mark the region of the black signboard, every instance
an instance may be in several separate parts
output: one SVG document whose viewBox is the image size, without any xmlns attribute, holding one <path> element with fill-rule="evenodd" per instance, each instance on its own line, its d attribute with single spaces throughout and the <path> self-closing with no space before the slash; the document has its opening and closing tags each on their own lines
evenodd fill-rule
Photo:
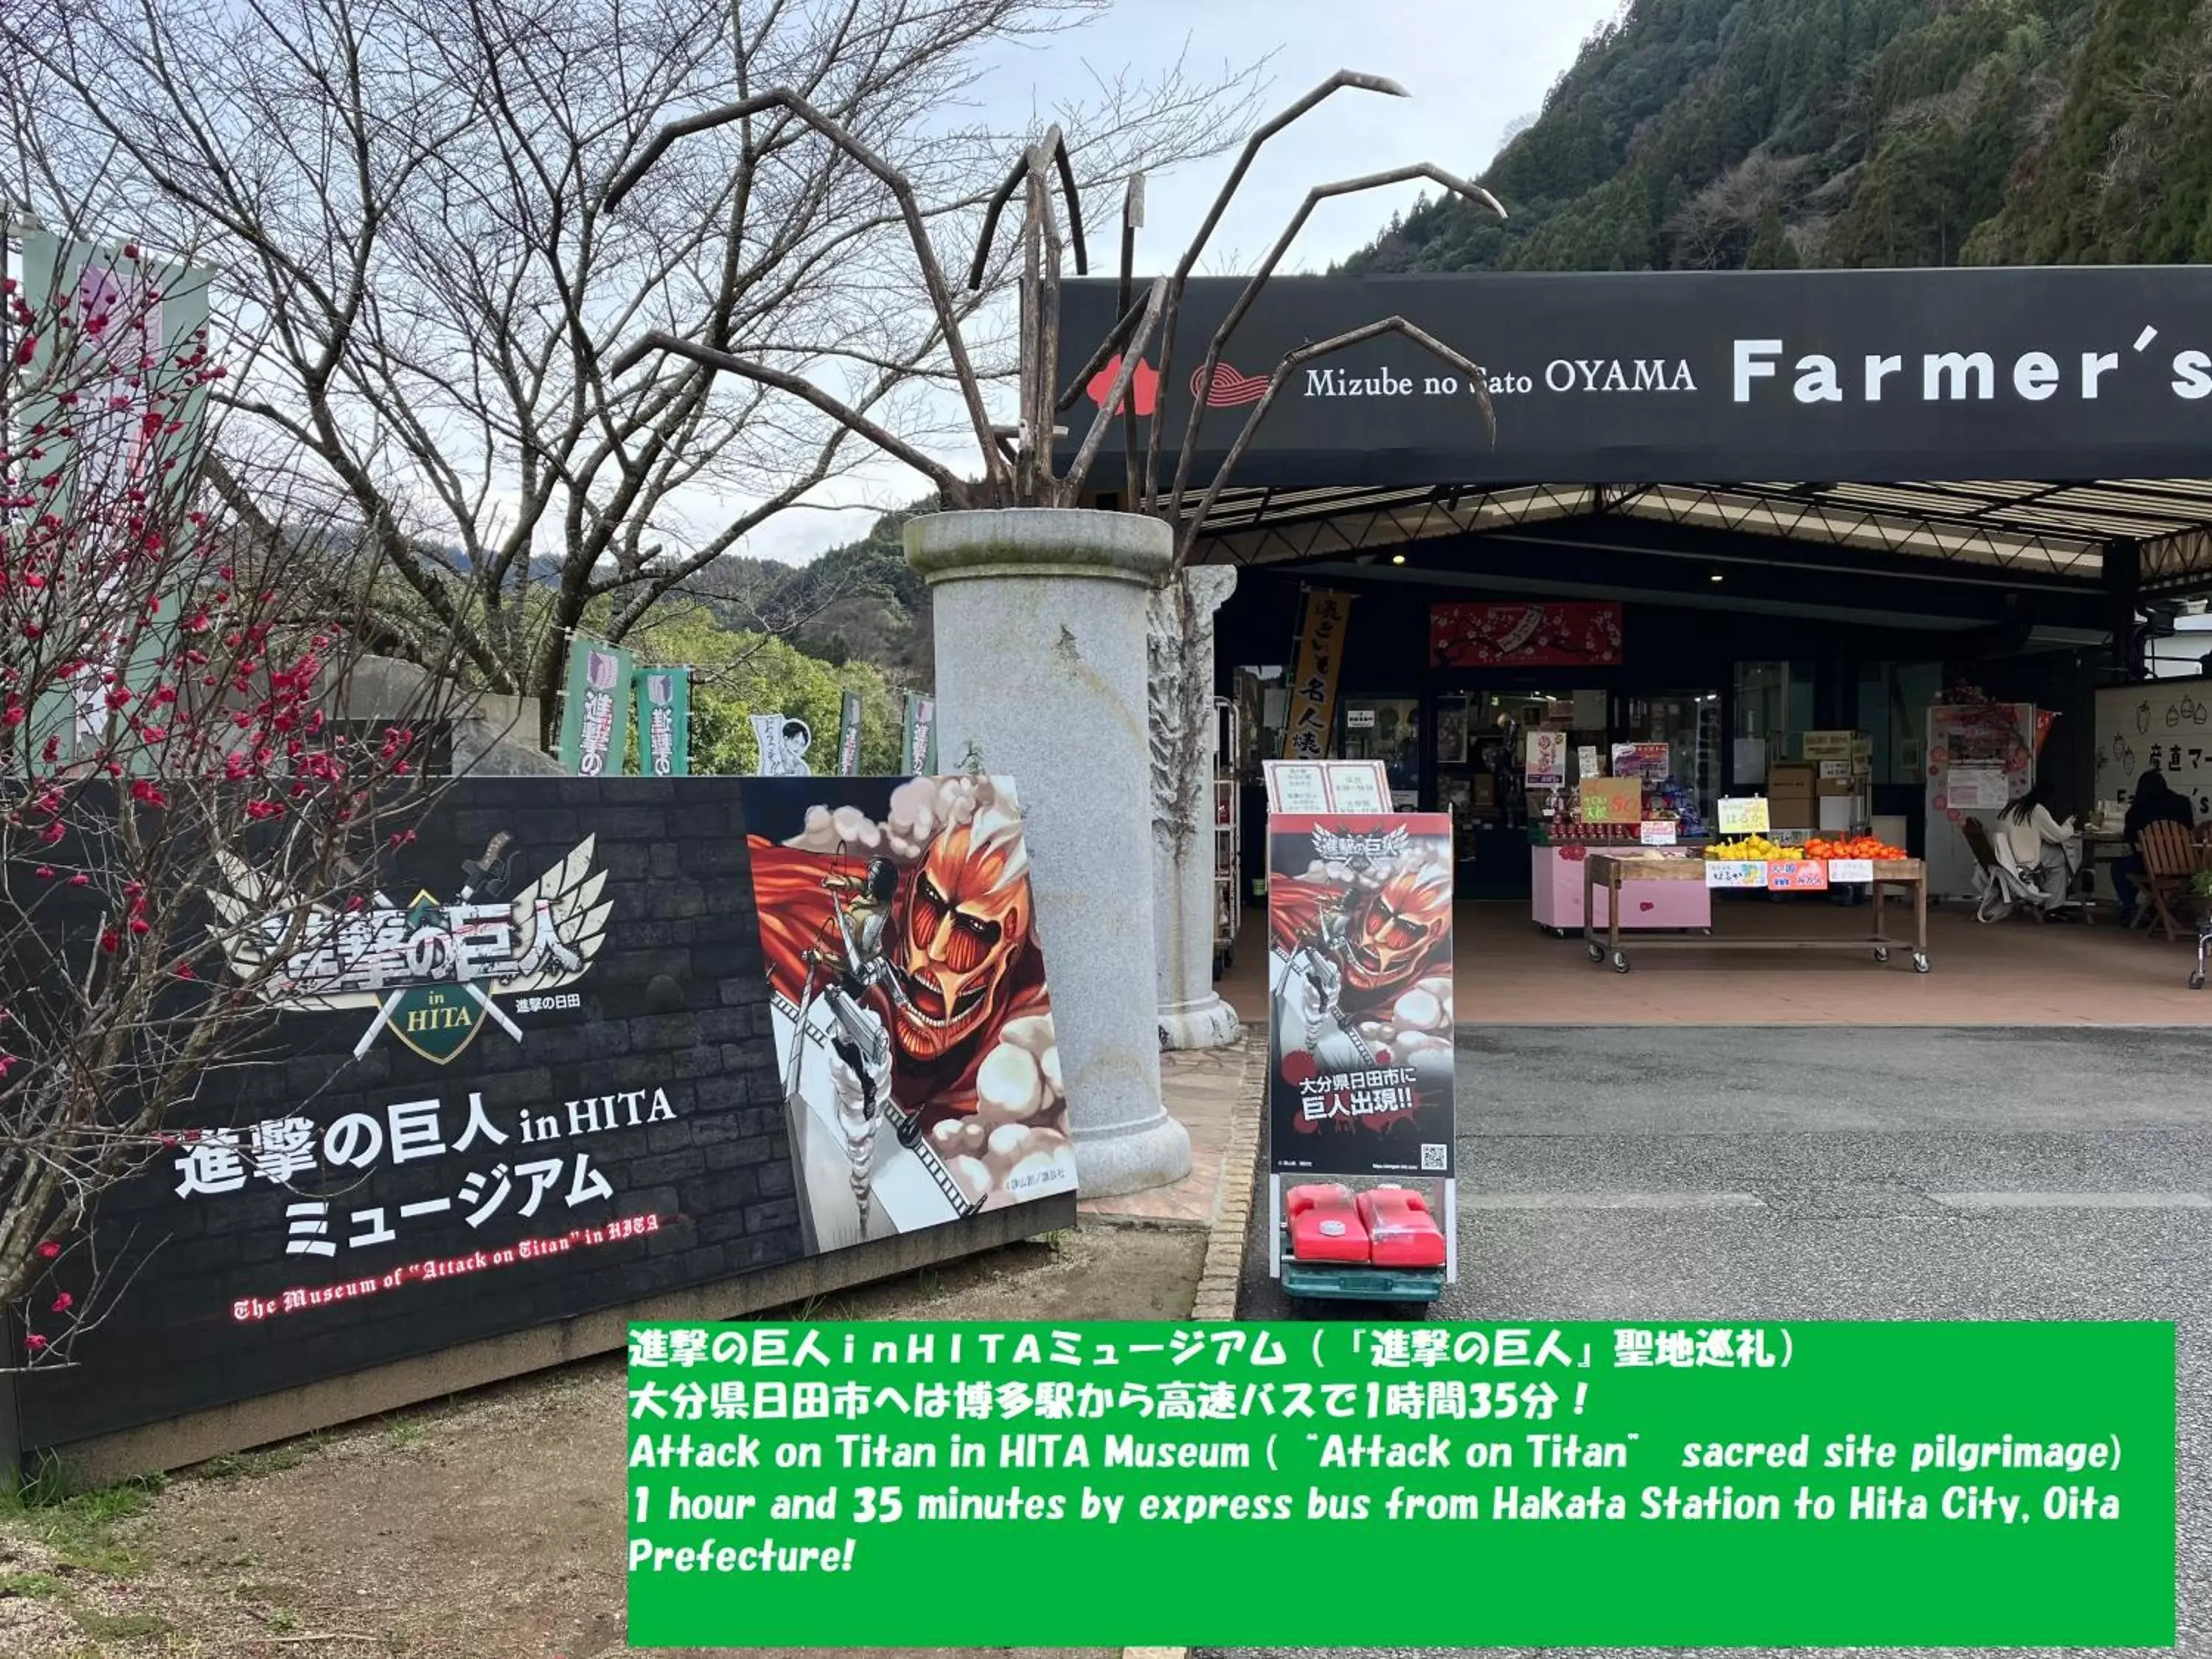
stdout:
<svg viewBox="0 0 2212 1659">
<path fill-rule="evenodd" d="M 1401 316 L 1483 367 L 1497 420 L 1494 442 L 1486 434 L 1464 375 L 1401 335 L 1386 335 L 1293 370 L 1231 483 L 1248 486 L 1898 481 L 2201 477 L 2212 428 L 2212 268 L 2075 267 L 1924 270 L 1277 277 L 1234 334 L 1209 388 L 1196 477 L 1203 486 L 1287 351 L 1386 318 Z M 1161 412 L 1170 476 L 1212 335 L 1243 287 L 1241 278 L 1192 282 L 1165 382 L 1156 343 L 1134 376 L 1137 412 Z M 1071 376 L 1112 329 L 1115 284 L 1088 279 L 1066 286 L 1061 372 Z M 1102 375 L 1071 413 L 1064 463 L 1109 387 Z M 1118 488 L 1122 450 L 1118 434 L 1103 449 L 1092 483 Z"/>
<path fill-rule="evenodd" d="M 762 1269 L 802 1256 L 1073 1188 L 1051 1019 L 1030 907 L 1019 805 L 1006 780 L 464 779 L 443 793 L 370 892 L 329 915 L 270 985 L 275 1060 L 214 1073 L 146 1174 L 108 1194 L 95 1221 L 105 1283 L 46 1285 L 25 1315 L 33 1325 L 96 1311 L 64 1369 L 33 1369 L 16 1379 L 21 1443 L 49 1447 Z M 917 1040 L 906 1012 L 950 992 L 963 1012 L 958 1032 Z M 980 891 L 1002 946 L 981 975 L 969 925 Z M 943 939 L 955 933 L 966 980 L 941 982 Z M 1024 1065 L 991 1060 L 1010 1041 Z"/>
</svg>

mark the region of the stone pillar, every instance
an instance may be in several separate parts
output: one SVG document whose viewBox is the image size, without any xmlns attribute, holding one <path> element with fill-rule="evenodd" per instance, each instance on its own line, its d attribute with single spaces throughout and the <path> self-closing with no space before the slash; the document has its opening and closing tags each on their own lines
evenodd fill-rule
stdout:
<svg viewBox="0 0 2212 1659">
<path fill-rule="evenodd" d="M 909 521 L 903 534 L 910 562 L 933 587 L 939 752 L 951 763 L 973 748 L 988 771 L 1013 778 L 1023 802 L 1039 931 L 1046 957 L 1081 1192 L 1093 1197 L 1129 1193 L 1181 1180 L 1191 1167 L 1188 1133 L 1163 1107 L 1155 1013 L 1151 769 L 1147 738 L 1146 599 L 1171 565 L 1172 538 L 1164 522 L 1138 515 L 1079 509 L 1018 508 L 937 514 Z"/>
<path fill-rule="evenodd" d="M 1164 1049 L 1194 1049 L 1224 1046 L 1237 1041 L 1243 1029 L 1237 1014 L 1212 988 L 1216 871 L 1213 617 L 1236 585 L 1233 566 L 1194 566 L 1152 592 L 1149 623 L 1155 915 L 1159 1042 Z"/>
</svg>

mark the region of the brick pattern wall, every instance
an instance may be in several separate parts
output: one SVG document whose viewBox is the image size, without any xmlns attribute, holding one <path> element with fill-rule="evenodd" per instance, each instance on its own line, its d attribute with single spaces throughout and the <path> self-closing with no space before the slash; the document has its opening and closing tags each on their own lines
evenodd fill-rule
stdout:
<svg viewBox="0 0 2212 1659">
<path fill-rule="evenodd" d="M 419 888 L 442 902 L 459 898 L 463 866 L 502 830 L 514 837 L 515 891 L 591 834 L 612 908 L 597 957 L 574 987 L 580 1010 L 531 1012 L 503 1000 L 521 1042 L 487 1019 L 467 1049 L 443 1066 L 416 1054 L 386 1030 L 358 1060 L 351 1054 L 374 1011 L 283 1016 L 267 1063 L 211 1074 L 185 1124 L 216 1128 L 300 1115 L 314 1124 L 316 1166 L 280 1186 L 250 1172 L 238 1191 L 179 1197 L 180 1148 L 106 1203 L 98 1224 L 106 1254 L 137 1276 L 65 1372 L 33 1373 L 19 1385 L 24 1446 L 53 1445 L 787 1261 L 804 1250 L 758 943 L 738 780 L 470 779 L 455 784 L 420 826 L 386 896 L 404 905 Z M 389 1139 L 392 1106 L 436 1098 L 443 1152 L 395 1162 Z M 367 1169 L 329 1169 L 330 1127 L 353 1113 L 377 1121 L 387 1144 Z M 659 1229 L 533 1260 L 521 1243 L 648 1216 Z M 374 1293 L 243 1320 L 234 1306 L 373 1278 Z M 331 1255 L 288 1254 L 294 1204 L 325 1201 Z M 381 1282 L 409 1264 L 478 1258 L 487 1265 L 448 1277 Z M 453 1150 L 466 1128 L 472 1091 L 505 1142 Z M 563 1164 L 526 1219 L 519 1213 L 538 1183 L 516 1166 L 556 1157 Z M 396 1238 L 356 1247 L 348 1242 L 377 1207 Z M 525 1144 L 521 1115 L 553 1118 L 557 1138 Z M 503 1164 L 509 1193 L 477 1227 L 465 1218 L 494 1194 Z M 579 1153 L 612 1194 L 586 1180 L 573 1207 Z M 401 1206 L 443 1200 L 448 1211 L 403 1218 Z M 646 1121 L 659 1090 L 673 1115 Z"/>
</svg>

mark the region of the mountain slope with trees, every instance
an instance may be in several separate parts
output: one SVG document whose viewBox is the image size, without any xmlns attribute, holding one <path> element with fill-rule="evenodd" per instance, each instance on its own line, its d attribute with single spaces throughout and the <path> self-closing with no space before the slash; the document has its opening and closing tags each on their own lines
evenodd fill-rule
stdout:
<svg viewBox="0 0 2212 1659">
<path fill-rule="evenodd" d="M 1985 263 L 2180 263 L 2212 259 L 2212 0 L 1631 0 L 1619 21 L 1595 35 L 1553 88 L 1539 118 L 1510 142 L 1482 179 L 1514 215 L 1504 225 L 1453 202 L 1425 201 L 1347 264 L 1350 270 L 1601 270 L 1917 266 Z"/>
</svg>

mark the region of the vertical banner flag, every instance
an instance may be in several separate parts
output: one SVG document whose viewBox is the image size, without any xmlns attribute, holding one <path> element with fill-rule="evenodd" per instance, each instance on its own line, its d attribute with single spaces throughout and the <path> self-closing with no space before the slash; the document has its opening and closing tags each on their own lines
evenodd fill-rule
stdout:
<svg viewBox="0 0 2212 1659">
<path fill-rule="evenodd" d="M 1352 594 L 1331 590 L 1307 589 L 1304 599 L 1281 759 L 1316 760 L 1324 757 L 1333 729 L 1338 679 Z"/>
<path fill-rule="evenodd" d="M 938 766 L 933 696 L 908 692 L 906 696 L 903 735 L 904 767 L 910 773 L 921 775 L 935 775 Z"/>
<path fill-rule="evenodd" d="M 640 720 L 641 773 L 651 778 L 689 775 L 689 667 L 649 667 L 635 671 L 635 695 Z"/>
<path fill-rule="evenodd" d="M 856 692 L 846 691 L 842 699 L 837 769 L 840 775 L 851 776 L 858 774 L 862 710 L 860 696 Z"/>
<path fill-rule="evenodd" d="M 70 419 L 59 420 L 52 397 L 27 398 L 21 414 L 25 425 L 47 428 L 40 441 L 46 470 L 60 474 L 64 493 L 90 486 L 109 500 L 132 488 L 148 488 L 196 442 L 207 392 L 192 383 L 205 358 L 211 270 L 149 260 L 137 245 L 68 241 L 40 229 L 22 237 L 22 294 L 34 317 L 30 380 L 34 383 L 53 375 L 52 393 L 74 393 Z M 53 324 L 64 313 L 72 319 L 66 330 Z M 65 513 L 66 501 L 53 503 L 55 512 Z M 56 362 L 66 348 L 70 362 Z"/>
<path fill-rule="evenodd" d="M 634 668 L 628 651 L 577 635 L 572 640 L 562 726 L 560 758 L 563 769 L 571 774 L 589 777 L 621 775 L 627 759 Z"/>
<path fill-rule="evenodd" d="M 45 230 L 32 230 L 21 239 L 21 295 L 35 319 L 27 331 L 29 384 L 47 387 L 24 399 L 16 416 L 23 430 L 0 435 L 9 447 L 40 428 L 41 471 L 58 481 L 39 505 L 64 520 L 122 508 L 130 490 L 155 491 L 166 475 L 189 489 L 182 465 L 197 442 L 207 393 L 193 382 L 205 356 L 211 270 L 149 260 L 137 244 L 67 241 Z M 96 573 L 100 585 L 76 606 L 80 617 L 137 616 L 144 599 L 155 602 L 142 621 L 82 641 L 87 663 L 72 690 L 44 696 L 33 713 L 33 749 L 52 738 L 64 762 L 86 760 L 104 750 L 112 712 L 106 697 L 112 674 L 134 692 L 149 689 L 169 653 L 179 615 L 175 594 L 125 595 L 121 568 Z M 143 748 L 129 757 L 133 771 L 150 770 L 155 757 Z M 71 397 L 66 418 L 57 398 Z"/>
</svg>

